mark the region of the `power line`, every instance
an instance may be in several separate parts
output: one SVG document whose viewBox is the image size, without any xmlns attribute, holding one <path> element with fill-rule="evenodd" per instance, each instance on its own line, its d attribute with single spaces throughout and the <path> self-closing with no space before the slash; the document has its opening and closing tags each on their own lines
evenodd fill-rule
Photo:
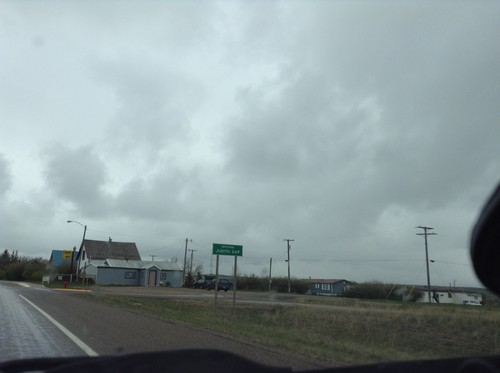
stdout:
<svg viewBox="0 0 500 373">
<path fill-rule="evenodd" d="M 295 259 L 296 261 L 311 262 L 322 262 L 326 261 L 335 262 L 406 262 L 410 261 L 421 262 L 424 260 L 422 259 L 308 259 L 298 258 L 300 259 Z"/>
<path fill-rule="evenodd" d="M 191 240 L 191 243 L 194 245 L 207 250 L 210 251 L 212 250 L 208 247 L 201 245 L 196 242 Z"/>
<path fill-rule="evenodd" d="M 152 249 L 144 250 L 142 251 L 149 252 L 155 251 L 168 249 L 170 248 L 178 245 L 183 243 L 185 241 L 183 240 L 179 240 L 175 242 L 166 246 L 161 247 Z"/>
<path fill-rule="evenodd" d="M 473 265 L 472 264 L 460 263 L 451 262 L 438 260 L 432 260 L 439 263 L 455 265 L 457 265 L 473 267 Z"/>
</svg>

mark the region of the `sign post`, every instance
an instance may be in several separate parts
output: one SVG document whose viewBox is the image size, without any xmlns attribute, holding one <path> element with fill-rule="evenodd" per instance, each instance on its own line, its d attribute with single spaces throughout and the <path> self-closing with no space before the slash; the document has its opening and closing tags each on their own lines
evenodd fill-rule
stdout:
<svg viewBox="0 0 500 373">
<path fill-rule="evenodd" d="M 236 296 L 237 282 L 237 257 L 243 255 L 243 246 L 241 245 L 223 244 L 213 243 L 213 255 L 217 255 L 216 262 L 216 273 L 215 296 L 215 308 L 217 305 L 217 299 L 219 279 L 219 255 L 234 256 L 234 264 L 233 287 L 233 311 L 235 307 Z"/>
</svg>

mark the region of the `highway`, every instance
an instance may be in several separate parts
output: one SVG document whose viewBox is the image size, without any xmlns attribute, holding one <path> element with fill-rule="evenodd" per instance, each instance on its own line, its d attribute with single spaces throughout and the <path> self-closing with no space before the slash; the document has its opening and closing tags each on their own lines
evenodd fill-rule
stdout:
<svg viewBox="0 0 500 373">
<path fill-rule="evenodd" d="M 31 357 L 90 355 L 112 355 L 137 352 L 208 348 L 232 352 L 258 362 L 274 366 L 288 366 L 295 370 L 322 368 L 316 362 L 217 333 L 210 332 L 176 320 L 166 320 L 121 309 L 111 307 L 88 299 L 80 293 L 48 289 L 40 285 L 30 285 L 0 281 L 0 313 L 2 317 L 0 324 L 0 356 L 2 361 Z"/>
<path fill-rule="evenodd" d="M 64 356 L 72 356 L 85 355 L 86 353 L 72 341 L 57 327 L 48 319 L 34 307 L 28 303 L 22 295 L 23 291 L 20 285 L 3 282 L 0 286 L 0 313 L 1 317 L 0 326 L 0 361 L 33 357 Z"/>
</svg>

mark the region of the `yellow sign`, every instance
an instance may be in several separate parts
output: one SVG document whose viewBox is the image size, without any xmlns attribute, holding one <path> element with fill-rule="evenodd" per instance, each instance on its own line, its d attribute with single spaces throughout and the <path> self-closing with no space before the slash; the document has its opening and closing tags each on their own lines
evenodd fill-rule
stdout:
<svg viewBox="0 0 500 373">
<path fill-rule="evenodd" d="M 63 259 L 71 260 L 72 256 L 72 251 L 68 250 L 64 250 L 63 253 Z"/>
</svg>

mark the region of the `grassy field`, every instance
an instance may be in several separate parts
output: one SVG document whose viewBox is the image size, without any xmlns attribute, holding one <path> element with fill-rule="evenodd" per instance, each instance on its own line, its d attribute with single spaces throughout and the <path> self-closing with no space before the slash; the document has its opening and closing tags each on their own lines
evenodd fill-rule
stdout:
<svg viewBox="0 0 500 373">
<path fill-rule="evenodd" d="M 237 304 L 233 313 L 231 304 L 222 301 L 215 311 L 213 302 L 188 300 L 141 298 L 106 295 L 92 298 L 117 307 L 130 309 L 136 312 L 152 314 L 167 319 L 181 320 L 214 331 L 224 333 L 267 346 L 271 346 L 308 357 L 336 363 L 356 364 L 386 361 L 496 354 L 500 352 L 500 309 L 496 308 L 420 304 L 383 301 L 366 301 L 338 298 L 300 297 L 296 305 L 271 305 Z"/>
</svg>

